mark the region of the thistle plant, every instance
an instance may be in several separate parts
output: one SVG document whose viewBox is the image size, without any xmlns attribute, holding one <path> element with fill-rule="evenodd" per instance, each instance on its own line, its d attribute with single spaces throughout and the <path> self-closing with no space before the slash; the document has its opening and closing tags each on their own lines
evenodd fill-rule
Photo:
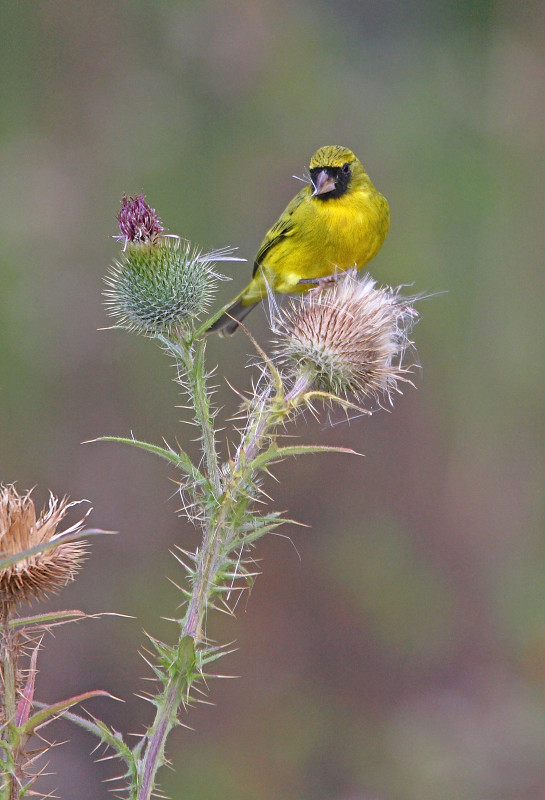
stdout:
<svg viewBox="0 0 545 800">
<path fill-rule="evenodd" d="M 117 733 L 101 723 L 70 714 L 72 720 L 101 738 L 126 765 L 119 779 L 119 794 L 137 800 L 148 800 L 157 790 L 157 771 L 167 762 L 166 745 L 169 733 L 178 724 L 190 700 L 207 690 L 213 663 L 228 652 L 225 648 L 209 642 L 205 623 L 211 608 L 233 613 L 234 597 L 250 585 L 255 575 L 252 550 L 257 540 L 286 522 L 276 511 L 264 510 L 263 478 L 280 459 L 332 450 L 354 453 L 346 448 L 283 444 L 282 432 L 305 408 L 337 404 L 346 410 L 364 410 L 361 403 L 391 398 L 409 378 L 410 368 L 403 361 L 412 344 L 408 337 L 417 315 L 410 302 L 393 289 L 379 287 L 369 276 L 361 280 L 347 273 L 329 288 L 294 300 L 272 320 L 275 341 L 270 356 L 253 341 L 259 363 L 253 390 L 242 399 L 238 426 L 227 444 L 231 455 L 226 462 L 221 458 L 206 355 L 207 330 L 229 306 L 206 318 L 207 308 L 220 278 L 215 264 L 235 258 L 229 249 L 204 254 L 184 240 L 166 234 L 157 214 L 140 195 L 123 198 L 118 218 L 123 249 L 107 277 L 106 305 L 117 326 L 155 339 L 176 366 L 176 374 L 198 430 L 202 457 L 195 463 L 183 448 L 157 445 L 132 438 L 101 437 L 100 441 L 121 442 L 157 455 L 176 469 L 183 513 L 200 531 L 200 543 L 193 553 L 176 544 L 176 556 L 186 576 L 180 587 L 185 602 L 175 641 L 168 644 L 150 636 L 147 659 L 156 679 L 156 692 L 148 698 L 155 708 L 154 720 L 132 749 Z"/>
<path fill-rule="evenodd" d="M 95 690 L 48 705 L 38 703 L 35 696 L 38 653 L 45 635 L 54 627 L 87 616 L 79 611 L 64 611 L 23 617 L 19 613 L 22 605 L 57 592 L 75 578 L 86 556 L 86 541 L 81 538 L 99 532 L 83 529 L 87 515 L 63 531 L 57 530 L 74 504 L 50 495 L 49 505 L 38 515 L 30 492 L 20 495 L 13 485 L 0 486 L 0 765 L 0 800 L 17 800 L 28 795 L 39 796 L 33 787 L 44 768 L 40 759 L 54 746 L 44 738 L 44 728 L 76 703 L 107 693 Z"/>
<path fill-rule="evenodd" d="M 302 299 L 295 301 L 277 318 L 278 330 L 277 352 L 283 362 L 300 381 L 305 380 L 308 387 L 315 386 L 326 392 L 334 399 L 353 397 L 363 403 L 371 397 L 378 401 L 386 397 L 391 402 L 393 393 L 399 391 L 399 383 L 407 381 L 411 368 L 402 365 L 406 349 L 412 345 L 408 338 L 408 332 L 417 315 L 411 304 L 396 291 L 380 288 L 368 274 L 358 280 L 355 270 L 344 274 L 330 291 L 311 292 Z"/>
</svg>

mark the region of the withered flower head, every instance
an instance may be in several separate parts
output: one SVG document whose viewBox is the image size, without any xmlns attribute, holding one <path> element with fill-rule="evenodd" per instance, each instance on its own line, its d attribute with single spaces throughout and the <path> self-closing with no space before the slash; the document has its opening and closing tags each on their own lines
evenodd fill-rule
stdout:
<svg viewBox="0 0 545 800">
<path fill-rule="evenodd" d="M 277 321 L 279 337 L 277 341 L 277 353 L 296 375 L 305 374 L 319 389 L 338 396 L 354 395 L 358 399 L 387 396 L 397 389 L 399 381 L 406 380 L 411 368 L 403 365 L 403 357 L 411 344 L 408 335 L 418 316 L 409 299 L 402 297 L 397 290 L 377 287 L 376 283 L 368 274 L 359 280 L 352 271 L 339 277 L 332 287 L 319 292 L 313 291 L 292 302 Z"/>
<path fill-rule="evenodd" d="M 156 211 L 148 205 L 142 194 L 128 197 L 123 193 L 120 210 L 117 216 L 121 237 L 132 243 L 154 243 L 159 235 L 164 229 Z"/>
<path fill-rule="evenodd" d="M 59 590 L 74 578 L 86 555 L 84 540 L 64 542 L 44 551 L 22 559 L 11 565 L 0 569 L 0 609 L 4 611 L 23 601 L 29 601 Z M 48 543 L 65 534 L 82 530 L 85 517 L 62 532 L 57 532 L 58 527 L 65 517 L 69 508 L 74 505 L 65 498 L 59 500 L 51 494 L 48 505 L 37 518 L 34 503 L 29 492 L 21 496 L 11 484 L 0 488 L 0 558 L 15 555 L 38 545 Z"/>
</svg>

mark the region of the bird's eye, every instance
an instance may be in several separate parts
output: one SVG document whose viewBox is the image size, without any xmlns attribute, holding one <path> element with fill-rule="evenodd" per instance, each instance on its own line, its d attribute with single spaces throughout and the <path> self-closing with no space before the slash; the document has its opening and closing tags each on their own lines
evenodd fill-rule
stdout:
<svg viewBox="0 0 545 800">
<path fill-rule="evenodd" d="M 349 163 L 345 163 L 342 167 L 342 172 L 345 174 L 349 174 L 350 170 L 350 166 Z"/>
</svg>

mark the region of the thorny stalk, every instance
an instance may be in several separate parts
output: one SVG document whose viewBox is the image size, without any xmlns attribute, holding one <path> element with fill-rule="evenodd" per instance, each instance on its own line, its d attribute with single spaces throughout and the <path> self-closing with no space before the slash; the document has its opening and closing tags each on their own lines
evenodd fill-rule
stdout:
<svg viewBox="0 0 545 800">
<path fill-rule="evenodd" d="M 304 445 L 282 446 L 278 443 L 281 429 L 304 406 L 316 400 L 354 408 L 350 395 L 358 402 L 370 398 L 390 397 L 411 370 L 401 363 L 411 343 L 407 335 L 416 317 L 410 303 L 395 290 L 378 288 L 369 275 L 359 281 L 352 273 L 321 294 L 297 301 L 274 322 L 277 348 L 274 361 L 257 347 L 263 364 L 260 381 L 243 406 L 239 446 L 225 464 L 221 463 L 217 445 L 215 419 L 205 362 L 205 332 L 222 313 L 222 309 L 199 329 L 197 320 L 204 307 L 198 298 L 209 298 L 212 272 L 203 266 L 206 259 L 188 245 L 183 252 L 164 240 L 162 224 L 141 196 L 123 199 L 119 226 L 127 247 L 108 278 L 107 303 L 120 326 L 156 338 L 176 362 L 178 382 L 187 394 L 200 438 L 201 464 L 195 466 L 184 451 L 111 436 L 107 440 L 124 442 L 157 454 L 179 468 L 184 476 L 180 483 L 185 515 L 201 527 L 201 541 L 194 553 L 183 552 L 190 563 L 181 562 L 188 573 L 189 587 L 182 589 L 188 605 L 179 625 L 178 643 L 174 648 L 152 639 L 157 663 L 151 664 L 161 688 L 150 700 L 156 707 L 155 718 L 137 747 L 130 751 L 111 733 L 98 732 L 128 765 L 129 797 L 133 800 L 149 800 L 155 791 L 157 771 L 166 762 L 165 748 L 170 729 L 179 724 L 178 711 L 190 701 L 194 683 L 209 677 L 205 666 L 225 653 L 224 648 L 211 646 L 206 636 L 205 621 L 209 609 L 220 606 L 232 613 L 228 601 L 233 588 L 242 589 L 252 581 L 244 555 L 258 538 L 284 522 L 277 514 L 260 511 L 257 505 L 262 498 L 261 477 L 277 461 L 293 455 L 347 449 Z"/>
</svg>

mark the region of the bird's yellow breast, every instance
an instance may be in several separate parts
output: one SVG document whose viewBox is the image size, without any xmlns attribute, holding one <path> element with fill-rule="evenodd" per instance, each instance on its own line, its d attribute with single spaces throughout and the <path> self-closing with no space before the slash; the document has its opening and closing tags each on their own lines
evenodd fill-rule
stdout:
<svg viewBox="0 0 545 800">
<path fill-rule="evenodd" d="M 266 251 L 253 279 L 243 297 L 244 304 L 255 302 L 263 297 L 268 287 L 278 293 L 305 292 L 310 286 L 298 283 L 303 279 L 320 278 L 355 267 L 362 268 L 376 255 L 383 243 L 389 228 L 389 208 L 386 199 L 371 186 L 360 190 L 347 192 L 340 197 L 325 200 L 312 196 L 309 190 L 291 211 L 290 229 Z"/>
</svg>

